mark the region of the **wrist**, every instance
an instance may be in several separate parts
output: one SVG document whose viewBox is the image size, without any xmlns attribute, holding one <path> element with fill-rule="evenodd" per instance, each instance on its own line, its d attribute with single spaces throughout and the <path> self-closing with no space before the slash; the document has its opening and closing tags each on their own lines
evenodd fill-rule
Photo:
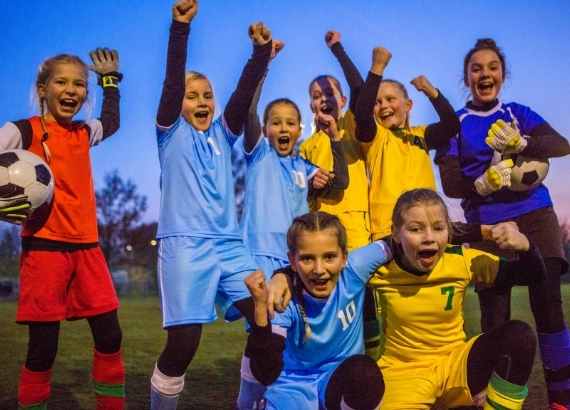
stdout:
<svg viewBox="0 0 570 410">
<path fill-rule="evenodd" d="M 386 66 L 382 64 L 373 64 L 371 67 L 370 72 L 371 72 L 377 75 L 382 76 Z"/>
<path fill-rule="evenodd" d="M 123 78 L 122 74 L 116 71 L 112 71 L 104 74 L 99 74 L 98 79 L 98 85 L 102 86 L 103 89 L 110 88 L 118 88 L 119 84 Z"/>
<path fill-rule="evenodd" d="M 435 98 L 439 97 L 439 90 L 436 88 L 432 88 L 430 89 L 425 91 L 425 94 L 429 97 L 427 98 L 433 99 L 437 99 Z"/>
</svg>

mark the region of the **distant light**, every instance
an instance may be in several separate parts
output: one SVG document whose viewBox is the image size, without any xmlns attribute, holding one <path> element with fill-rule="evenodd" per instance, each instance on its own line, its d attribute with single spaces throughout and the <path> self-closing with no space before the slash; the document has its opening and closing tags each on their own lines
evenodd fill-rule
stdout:
<svg viewBox="0 0 570 410">
<path fill-rule="evenodd" d="M 128 244 L 125 248 L 127 252 L 129 252 L 133 250 L 133 249 L 132 245 Z"/>
<path fill-rule="evenodd" d="M 155 246 L 157 245 L 157 241 L 154 239 L 153 238 L 150 242 L 150 245 L 154 247 Z"/>
</svg>

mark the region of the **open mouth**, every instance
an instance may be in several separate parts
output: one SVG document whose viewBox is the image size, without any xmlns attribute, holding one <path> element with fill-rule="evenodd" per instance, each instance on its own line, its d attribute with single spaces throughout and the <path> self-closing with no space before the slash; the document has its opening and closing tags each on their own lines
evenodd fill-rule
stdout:
<svg viewBox="0 0 570 410">
<path fill-rule="evenodd" d="M 70 110 L 75 110 L 79 103 L 79 102 L 73 99 L 65 98 L 66 99 L 62 99 L 59 101 L 62 108 Z"/>
<path fill-rule="evenodd" d="M 479 92 L 484 93 L 488 93 L 492 91 L 494 87 L 494 83 L 491 81 L 482 81 L 477 84 L 477 88 Z"/>
<path fill-rule="evenodd" d="M 388 119 L 394 115 L 394 113 L 390 112 L 384 112 L 386 113 L 381 113 L 380 118 L 383 121 Z"/>
<path fill-rule="evenodd" d="M 422 266 L 429 266 L 433 264 L 438 253 L 437 249 L 430 249 L 428 250 L 422 250 L 418 251 L 418 258 Z"/>
<path fill-rule="evenodd" d="M 321 105 L 320 110 L 323 114 L 332 115 L 332 114 L 334 110 L 332 106 L 328 104 L 324 103 L 326 104 Z"/>
<path fill-rule="evenodd" d="M 206 111 L 199 111 L 195 112 L 194 116 L 199 119 L 204 119 L 208 118 L 209 114 L 209 111 L 205 110 Z"/>
<path fill-rule="evenodd" d="M 316 279 L 311 279 L 310 281 L 314 288 L 318 290 L 325 290 L 329 282 L 329 279 L 320 279 L 314 278 Z"/>
</svg>

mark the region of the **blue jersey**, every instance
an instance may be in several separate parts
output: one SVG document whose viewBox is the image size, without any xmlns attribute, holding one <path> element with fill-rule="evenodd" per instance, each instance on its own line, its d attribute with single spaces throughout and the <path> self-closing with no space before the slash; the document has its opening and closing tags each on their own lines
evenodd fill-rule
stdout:
<svg viewBox="0 0 570 410">
<path fill-rule="evenodd" d="M 246 173 L 246 183 L 244 209 L 241 223 L 244 241 L 253 255 L 264 255 L 287 260 L 287 248 L 286 237 L 287 231 L 294 218 L 308 212 L 307 198 L 309 179 L 317 172 L 318 168 L 308 161 L 296 155 L 286 156 L 279 156 L 266 138 L 261 138 L 251 152 L 245 154 L 247 168 Z"/>
<path fill-rule="evenodd" d="M 157 127 L 158 147 L 161 170 L 161 202 L 157 238 L 172 236 L 190 236 L 208 238 L 241 238 L 237 221 L 234 188 L 231 165 L 231 148 L 237 137 L 232 134 L 221 117 L 215 120 L 205 132 L 199 131 L 181 117 L 169 128 Z"/>
<path fill-rule="evenodd" d="M 463 175 L 473 181 L 485 172 L 490 165 L 495 151 L 485 143 L 485 139 L 492 124 L 500 119 L 508 123 L 516 123 L 522 135 L 528 135 L 536 127 L 546 121 L 528 107 L 515 103 L 499 103 L 489 111 L 476 111 L 465 107 L 457 112 L 461 125 L 460 134 L 451 140 L 448 147 L 437 152 L 439 156 L 443 155 L 458 156 L 460 162 Z M 521 192 L 517 192 L 504 188 L 499 191 L 484 197 L 474 195 L 464 199 L 461 204 L 464 210 L 466 221 L 473 223 L 492 224 L 519 216 L 544 207 L 553 206 L 547 188 L 542 184 L 532 190 Z"/>
<path fill-rule="evenodd" d="M 363 316 L 364 290 L 369 277 L 377 268 L 391 259 L 390 251 L 384 242 L 378 241 L 349 253 L 348 261 L 339 278 L 337 285 L 328 299 L 317 299 L 304 292 L 303 296 L 307 322 L 311 330 L 310 336 L 305 339 L 305 327 L 298 303 L 294 298 L 284 312 L 276 315 L 272 322 L 274 333 L 282 334 L 286 331 L 285 349 L 283 353 L 283 372 L 304 374 L 325 372 L 335 367 L 347 357 L 364 352 L 363 333 Z"/>
</svg>

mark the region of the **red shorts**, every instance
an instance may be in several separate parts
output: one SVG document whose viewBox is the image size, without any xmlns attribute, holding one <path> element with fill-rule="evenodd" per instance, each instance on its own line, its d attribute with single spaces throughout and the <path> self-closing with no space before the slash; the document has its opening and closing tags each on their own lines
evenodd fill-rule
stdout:
<svg viewBox="0 0 570 410">
<path fill-rule="evenodd" d="M 21 322 L 46 321 L 59 321 L 65 319 L 76 319 L 93 316 L 118 309 L 119 303 L 104 256 L 100 247 L 83 250 L 61 251 L 28 250 L 22 252 L 20 263 L 20 288 L 16 321 Z"/>
</svg>

